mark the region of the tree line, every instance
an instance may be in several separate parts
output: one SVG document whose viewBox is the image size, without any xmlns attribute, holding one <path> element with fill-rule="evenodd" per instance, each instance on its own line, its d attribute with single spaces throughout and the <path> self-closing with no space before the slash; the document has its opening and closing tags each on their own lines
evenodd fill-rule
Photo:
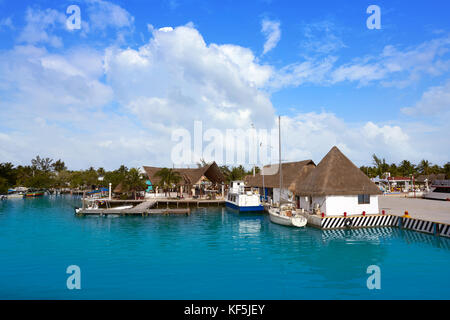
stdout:
<svg viewBox="0 0 450 320">
<path fill-rule="evenodd" d="M 62 189 L 66 188 L 84 190 L 88 190 L 101 187 L 109 187 L 110 182 L 114 190 L 120 183 L 122 191 L 137 193 L 135 192 L 145 190 L 147 177 L 141 174 L 138 168 L 128 168 L 123 164 L 117 170 L 107 171 L 101 167 L 96 169 L 91 167 L 86 170 L 69 170 L 62 159 L 55 160 L 47 157 L 42 159 L 39 155 L 30 161 L 30 165 L 23 165 L 14 166 L 11 162 L 0 163 L 0 194 L 6 194 L 8 189 L 20 186 L 37 189 Z M 219 167 L 226 180 L 228 183 L 234 180 L 243 180 L 245 176 L 253 173 L 253 170 L 247 171 L 242 165 L 233 167 L 223 165 Z M 157 174 L 160 178 L 161 182 L 158 186 L 168 190 L 180 181 L 181 177 L 174 169 L 162 168 Z M 199 168 L 207 164 L 202 158 L 198 164 Z M 256 166 L 256 174 L 260 171 Z"/>
<path fill-rule="evenodd" d="M 128 168 L 122 164 L 117 170 L 107 171 L 103 168 L 94 169 L 93 166 L 86 170 L 68 170 L 64 162 L 60 159 L 55 161 L 50 158 L 42 158 L 39 156 L 31 160 L 31 164 L 23 166 L 14 166 L 11 162 L 0 163 L 0 194 L 5 194 L 11 188 L 20 186 L 37 189 L 62 189 L 66 188 L 83 190 L 109 186 L 110 182 L 114 188 L 121 183 L 123 190 L 134 192 L 142 190 L 146 187 L 145 178 L 137 168 Z"/>
<path fill-rule="evenodd" d="M 372 166 L 361 166 L 360 169 L 371 178 L 379 176 L 381 178 L 386 172 L 390 173 L 391 177 L 398 176 L 408 177 L 412 175 L 416 177 L 420 175 L 441 174 L 445 174 L 446 179 L 450 179 L 450 162 L 447 162 L 445 165 L 441 166 L 434 164 L 427 160 L 421 160 L 418 164 L 414 164 L 408 160 L 404 160 L 397 164 L 395 163 L 388 164 L 385 159 L 377 156 L 373 153 L 372 158 L 373 161 Z"/>
</svg>

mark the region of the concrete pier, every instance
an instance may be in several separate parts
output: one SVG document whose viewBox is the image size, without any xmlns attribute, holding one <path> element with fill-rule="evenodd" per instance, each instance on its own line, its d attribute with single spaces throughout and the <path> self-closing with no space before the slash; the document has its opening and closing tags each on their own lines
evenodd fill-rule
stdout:
<svg viewBox="0 0 450 320">
<path fill-rule="evenodd" d="M 346 217 L 340 216 L 327 216 L 311 215 L 305 212 L 304 215 L 308 220 L 308 225 L 325 230 L 353 228 L 384 227 L 395 227 L 410 230 L 446 237 L 450 237 L 450 202 L 446 201 L 430 200 L 418 198 L 410 198 L 386 196 L 379 196 L 379 209 L 381 214 L 384 210 L 384 214 L 370 215 L 354 215 Z M 405 216 L 405 212 L 408 212 L 408 217 Z"/>
<path fill-rule="evenodd" d="M 450 224 L 450 202 L 448 201 L 433 200 L 418 198 L 390 197 L 391 196 L 379 196 L 379 207 L 380 211 L 383 210 L 388 214 L 399 216 L 403 216 L 407 210 L 411 218 L 440 223 Z"/>
</svg>

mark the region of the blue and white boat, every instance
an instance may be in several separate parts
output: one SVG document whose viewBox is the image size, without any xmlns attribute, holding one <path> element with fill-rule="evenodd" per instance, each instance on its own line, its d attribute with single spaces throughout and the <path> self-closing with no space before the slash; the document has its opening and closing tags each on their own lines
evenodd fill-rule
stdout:
<svg viewBox="0 0 450 320">
<path fill-rule="evenodd" d="M 243 181 L 233 181 L 225 202 L 227 207 L 237 210 L 241 212 L 258 211 L 263 211 L 264 208 L 260 200 L 260 195 L 252 190 L 248 191 L 245 190 L 245 185 Z"/>
</svg>

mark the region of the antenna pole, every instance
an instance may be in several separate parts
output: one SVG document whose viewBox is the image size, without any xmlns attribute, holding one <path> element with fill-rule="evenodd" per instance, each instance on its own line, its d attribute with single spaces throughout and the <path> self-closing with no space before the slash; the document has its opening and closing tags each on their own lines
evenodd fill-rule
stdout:
<svg viewBox="0 0 450 320">
<path fill-rule="evenodd" d="M 281 204 L 282 186 L 282 171 L 281 154 L 281 118 L 279 115 L 278 119 L 279 125 L 279 167 L 280 185 L 280 200 L 279 198 L 280 207 L 281 209 Z"/>
</svg>

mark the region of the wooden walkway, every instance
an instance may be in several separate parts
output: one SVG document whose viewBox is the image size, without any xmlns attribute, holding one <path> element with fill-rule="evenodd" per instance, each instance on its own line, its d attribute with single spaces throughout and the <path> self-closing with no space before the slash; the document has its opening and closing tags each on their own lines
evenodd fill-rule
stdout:
<svg viewBox="0 0 450 320">
<path fill-rule="evenodd" d="M 144 213 L 148 210 L 156 205 L 156 201 L 146 201 L 139 204 L 132 208 L 128 209 L 125 209 L 129 212 L 133 214 L 133 213 L 140 214 Z"/>
<path fill-rule="evenodd" d="M 201 207 L 206 206 L 217 206 L 224 205 L 225 201 L 220 199 L 218 200 L 194 199 L 170 199 L 157 198 L 153 199 L 140 200 L 96 199 L 85 199 L 85 201 L 90 202 L 99 200 L 107 202 L 107 208 L 112 204 L 123 204 L 136 205 L 132 208 L 126 209 L 116 209 L 112 208 L 100 209 L 92 209 L 84 208 L 76 214 L 81 216 L 90 215 L 99 215 L 103 216 L 112 215 L 119 215 L 123 216 L 130 215 L 136 216 L 138 215 L 147 216 L 151 214 L 161 214 L 165 215 L 170 214 L 184 214 L 189 215 L 191 206 Z M 168 206 L 176 206 L 176 208 L 171 208 Z"/>
<path fill-rule="evenodd" d="M 183 214 L 190 215 L 190 209 L 172 209 L 168 208 L 164 209 L 152 209 L 157 203 L 156 199 L 150 201 L 145 201 L 140 203 L 134 207 L 126 209 L 116 209 L 112 208 L 108 209 L 83 209 L 77 213 L 80 215 L 98 215 L 102 216 L 113 215 L 119 215 L 123 216 L 128 215 L 135 215 L 147 216 L 150 214 L 161 214 L 165 215 L 170 214 Z"/>
<path fill-rule="evenodd" d="M 128 216 L 146 216 L 159 214 L 166 215 L 175 214 L 180 215 L 178 214 L 190 215 L 190 208 L 174 209 L 155 209 L 137 210 L 133 210 L 134 208 L 128 209 L 87 209 L 79 211 L 77 215 L 84 216 L 90 216 L 94 215 L 105 216 L 111 215 Z"/>
</svg>

